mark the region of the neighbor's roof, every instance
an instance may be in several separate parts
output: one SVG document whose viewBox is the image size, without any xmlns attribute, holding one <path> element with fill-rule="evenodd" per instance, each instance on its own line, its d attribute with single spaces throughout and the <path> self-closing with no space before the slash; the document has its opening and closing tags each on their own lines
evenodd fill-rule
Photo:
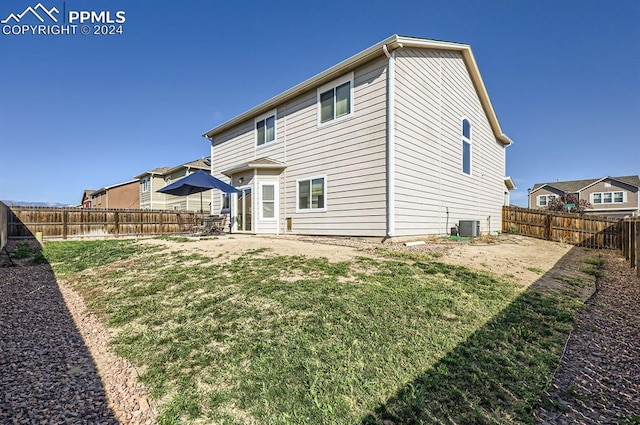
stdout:
<svg viewBox="0 0 640 425">
<path fill-rule="evenodd" d="M 102 192 L 106 192 L 108 190 L 118 187 L 134 183 L 138 183 L 138 179 L 132 179 L 134 180 L 129 180 L 124 182 L 118 183 L 104 187 L 94 191 L 90 194 L 91 196 L 96 195 L 97 195 Z"/>
<path fill-rule="evenodd" d="M 609 179 L 618 181 L 636 187 L 640 187 L 640 177 L 636 175 L 637 176 L 608 177 L 593 179 L 591 179 L 559 182 L 537 183 L 532 187 L 532 192 L 537 190 L 545 186 L 549 186 L 567 193 L 575 193 L 601 181 Z"/>
<path fill-rule="evenodd" d="M 412 37 L 393 35 L 392 36 L 370 47 L 284 92 L 214 128 L 203 134 L 203 136 L 210 139 L 226 130 L 245 121 L 272 109 L 285 102 L 309 90 L 316 88 L 373 59 L 384 55 L 383 47 L 390 51 L 404 47 L 444 50 L 461 52 L 495 137 L 503 143 L 508 145 L 513 142 L 502 131 L 481 76 L 470 46 L 465 44 Z"/>
<path fill-rule="evenodd" d="M 210 171 L 211 167 L 210 157 L 208 156 L 202 158 L 179 165 L 175 167 L 170 168 L 165 174 L 170 174 L 174 172 L 183 168 L 192 169 L 201 169 L 206 171 Z"/>
<path fill-rule="evenodd" d="M 145 176 L 150 175 L 163 175 L 167 173 L 167 171 L 171 170 L 171 167 L 159 167 L 149 171 L 146 171 L 134 177 L 135 179 L 139 179 Z"/>
<path fill-rule="evenodd" d="M 135 175 L 136 180 L 148 175 L 167 175 L 172 173 L 178 170 L 183 168 L 192 169 L 200 169 L 208 171 L 210 170 L 210 157 L 208 156 L 202 158 L 172 167 L 159 167 L 153 170 L 147 171 L 136 176 Z"/>
</svg>

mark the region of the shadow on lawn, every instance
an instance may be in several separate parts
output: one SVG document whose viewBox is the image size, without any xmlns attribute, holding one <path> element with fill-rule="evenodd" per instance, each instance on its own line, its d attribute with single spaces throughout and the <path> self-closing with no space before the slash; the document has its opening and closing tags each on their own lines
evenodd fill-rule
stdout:
<svg viewBox="0 0 640 425">
<path fill-rule="evenodd" d="M 533 423 L 533 408 L 543 397 L 573 323 L 577 310 L 593 287 L 594 279 L 581 271 L 585 251 L 581 248 L 572 248 L 554 267 L 542 276 L 504 310 L 435 364 L 433 368 L 418 376 L 361 421 L 363 425 L 378 424 L 454 423 L 465 424 L 492 423 Z"/>
<path fill-rule="evenodd" d="M 0 269 L 0 423 L 30 423 L 119 424 L 113 413 L 108 407 L 104 389 L 95 364 L 76 326 L 60 292 L 52 270 L 48 263 L 37 264 L 21 261 L 17 267 L 11 267 L 7 260 L 6 255 L 2 254 Z"/>
</svg>

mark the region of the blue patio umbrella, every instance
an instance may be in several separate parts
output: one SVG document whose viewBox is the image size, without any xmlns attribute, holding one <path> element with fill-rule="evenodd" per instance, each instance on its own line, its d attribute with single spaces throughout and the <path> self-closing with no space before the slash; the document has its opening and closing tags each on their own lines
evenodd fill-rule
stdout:
<svg viewBox="0 0 640 425">
<path fill-rule="evenodd" d="M 212 189 L 217 189 L 225 193 L 240 193 L 239 190 L 206 172 L 202 170 L 199 170 L 161 189 L 157 190 L 157 192 L 178 196 L 187 196 L 196 193 L 200 193 L 201 207 L 201 213 L 202 211 L 202 192 Z"/>
</svg>

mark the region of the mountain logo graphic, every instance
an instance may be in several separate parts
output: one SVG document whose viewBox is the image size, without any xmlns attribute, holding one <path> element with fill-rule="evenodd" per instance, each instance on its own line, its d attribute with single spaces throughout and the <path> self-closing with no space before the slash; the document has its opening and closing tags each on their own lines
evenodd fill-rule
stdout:
<svg viewBox="0 0 640 425">
<path fill-rule="evenodd" d="M 53 15 L 59 13 L 58 9 L 54 7 L 49 10 L 40 3 L 33 7 L 29 6 L 20 14 L 16 14 L 12 13 L 3 20 L 0 23 L 5 24 L 12 20 L 16 23 L 20 23 L 21 19 L 26 15 L 30 13 L 36 17 L 41 23 L 45 23 L 45 19 L 40 15 L 42 14 L 46 16 L 56 23 L 58 22 L 57 18 Z M 40 13 L 39 15 L 38 10 Z"/>
</svg>

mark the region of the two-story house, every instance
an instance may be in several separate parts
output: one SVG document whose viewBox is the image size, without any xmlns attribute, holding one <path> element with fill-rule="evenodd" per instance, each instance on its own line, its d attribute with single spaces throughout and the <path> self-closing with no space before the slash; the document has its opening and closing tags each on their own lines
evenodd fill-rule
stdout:
<svg viewBox="0 0 640 425">
<path fill-rule="evenodd" d="M 140 209 L 179 210 L 199 211 L 202 205 L 201 198 L 206 199 L 205 210 L 209 211 L 209 201 L 211 198 L 211 191 L 207 191 L 200 194 L 194 194 L 187 196 L 179 196 L 167 195 L 156 191 L 198 170 L 202 170 L 210 172 L 210 162 L 208 157 L 192 161 L 173 167 L 161 167 L 139 174 L 135 178 L 139 180 Z"/>
<path fill-rule="evenodd" d="M 90 193 L 90 200 L 88 204 L 90 208 L 115 209 L 139 209 L 140 204 L 139 199 L 138 180 L 130 180 L 101 188 Z"/>
<path fill-rule="evenodd" d="M 559 181 L 547 183 L 535 183 L 529 194 L 529 208 L 545 208 L 554 199 L 569 194 L 573 194 L 580 200 L 586 200 L 591 206 L 586 212 L 590 214 L 614 217 L 636 216 L 640 215 L 640 176 L 608 177 L 583 180 L 567 181 Z"/>
<path fill-rule="evenodd" d="M 236 232 L 399 237 L 445 233 L 460 220 L 479 220 L 482 233 L 501 228 L 501 208 L 507 198 L 504 191 L 514 183 L 505 176 L 505 150 L 512 142 L 502 131 L 469 45 L 394 35 L 205 133 L 211 144 L 211 174 L 228 181 L 243 192 L 230 200 L 218 193 L 212 195 L 212 211 L 224 210 L 223 202 L 230 202 L 232 230 Z"/>
</svg>

